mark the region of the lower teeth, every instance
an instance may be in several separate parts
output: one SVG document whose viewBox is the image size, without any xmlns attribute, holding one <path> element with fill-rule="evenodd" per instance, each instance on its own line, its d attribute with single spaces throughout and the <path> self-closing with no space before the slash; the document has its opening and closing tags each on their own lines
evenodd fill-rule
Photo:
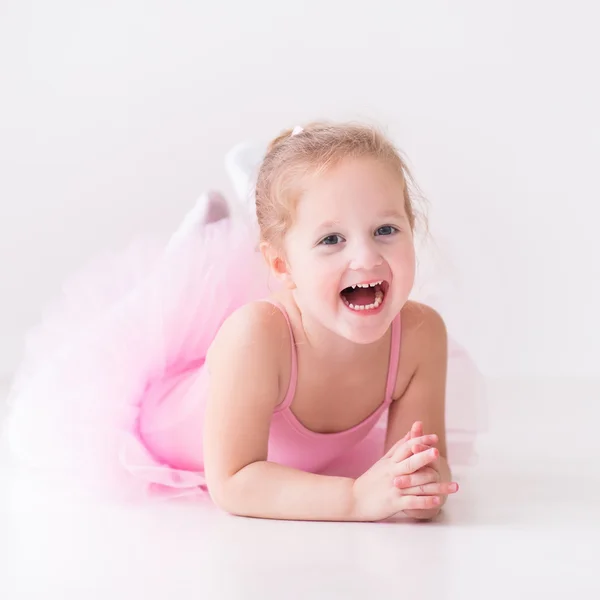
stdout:
<svg viewBox="0 0 600 600">
<path fill-rule="evenodd" d="M 346 305 L 351 309 L 356 311 L 371 310 L 378 308 L 381 304 L 383 300 L 383 293 L 378 289 L 375 296 L 375 300 L 373 303 L 366 305 L 355 305 L 346 301 Z"/>
</svg>

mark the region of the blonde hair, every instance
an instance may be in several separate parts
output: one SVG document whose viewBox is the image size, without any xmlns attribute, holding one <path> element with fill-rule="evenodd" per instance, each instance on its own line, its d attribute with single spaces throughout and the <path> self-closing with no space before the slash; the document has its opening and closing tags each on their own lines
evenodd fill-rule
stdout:
<svg viewBox="0 0 600 600">
<path fill-rule="evenodd" d="M 294 210 L 301 193 L 301 181 L 308 176 L 321 174 L 346 158 L 371 157 L 386 163 L 400 175 L 404 183 L 404 207 L 411 227 L 414 231 L 417 214 L 413 195 L 414 181 L 400 153 L 386 137 L 375 127 L 359 124 L 340 124 L 312 123 L 299 131 L 286 130 L 271 142 L 258 174 L 256 189 L 256 210 L 261 240 L 278 245 L 293 222 Z"/>
</svg>

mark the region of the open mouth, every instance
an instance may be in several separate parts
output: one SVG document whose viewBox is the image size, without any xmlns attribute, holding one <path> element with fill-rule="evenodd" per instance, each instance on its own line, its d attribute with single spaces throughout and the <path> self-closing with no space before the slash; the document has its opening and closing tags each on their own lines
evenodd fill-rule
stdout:
<svg viewBox="0 0 600 600">
<path fill-rule="evenodd" d="M 384 301 L 387 292 L 389 288 L 389 282 L 383 281 L 355 284 L 345 288 L 339 293 L 345 305 L 352 310 L 357 311 L 374 311 L 380 308 Z"/>
</svg>

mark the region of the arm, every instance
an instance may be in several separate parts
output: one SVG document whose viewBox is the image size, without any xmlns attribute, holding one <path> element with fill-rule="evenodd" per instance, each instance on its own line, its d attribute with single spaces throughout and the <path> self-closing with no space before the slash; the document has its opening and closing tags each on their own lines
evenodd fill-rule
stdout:
<svg viewBox="0 0 600 600">
<path fill-rule="evenodd" d="M 289 364 L 289 333 L 283 316 L 268 303 L 257 303 L 246 306 L 233 315 L 222 327 L 211 348 L 208 364 L 210 372 L 210 387 L 204 427 L 204 457 L 206 477 L 210 493 L 216 504 L 225 511 L 242 516 L 279 519 L 310 520 L 353 520 L 353 479 L 314 475 L 267 461 L 268 441 L 270 421 L 273 410 L 284 394 L 288 384 L 285 366 Z"/>
<path fill-rule="evenodd" d="M 403 310 L 403 355 L 409 355 L 411 374 L 409 383 L 392 405 L 389 414 L 386 442 L 386 450 L 409 431 L 414 423 L 418 421 L 422 422 L 422 430 L 413 430 L 413 438 L 424 432 L 438 434 L 439 442 L 435 444 L 441 456 L 431 466 L 438 472 L 442 482 L 450 482 L 452 477 L 447 458 L 445 419 L 445 396 L 447 365 L 447 335 L 444 323 L 439 314 L 431 308 L 421 304 L 409 302 Z M 435 517 L 448 497 L 443 494 L 439 508 L 428 510 L 404 511 L 408 516 L 424 519 Z"/>
</svg>

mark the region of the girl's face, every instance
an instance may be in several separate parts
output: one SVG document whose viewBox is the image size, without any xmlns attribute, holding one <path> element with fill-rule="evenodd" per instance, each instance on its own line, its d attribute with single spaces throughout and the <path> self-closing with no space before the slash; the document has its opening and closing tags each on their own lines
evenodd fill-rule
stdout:
<svg viewBox="0 0 600 600">
<path fill-rule="evenodd" d="M 373 159 L 362 158 L 346 160 L 311 182 L 298 204 L 294 223 L 285 237 L 285 276 L 293 290 L 300 311 L 326 328 L 356 343 L 371 343 L 383 336 L 394 318 L 408 299 L 415 277 L 415 257 L 412 231 L 404 208 L 403 183 L 401 177 L 386 165 Z"/>
</svg>

